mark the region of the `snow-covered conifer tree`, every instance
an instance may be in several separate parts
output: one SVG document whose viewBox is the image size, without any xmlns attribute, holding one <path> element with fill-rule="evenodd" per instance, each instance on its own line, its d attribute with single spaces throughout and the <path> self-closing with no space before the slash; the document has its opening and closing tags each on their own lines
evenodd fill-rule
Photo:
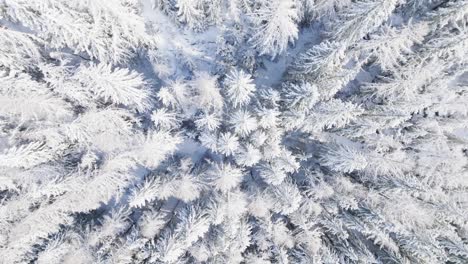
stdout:
<svg viewBox="0 0 468 264">
<path fill-rule="evenodd" d="M 268 54 L 274 57 L 279 54 L 285 51 L 289 43 L 297 39 L 298 33 L 298 28 L 297 24 L 298 16 L 298 12 L 294 1 L 290 0 L 274 0 L 272 1 L 259 1 L 260 3 L 259 7 L 253 11 L 252 18 L 254 26 L 254 32 L 252 38 L 253 45 L 259 50 L 260 54 Z"/>
</svg>

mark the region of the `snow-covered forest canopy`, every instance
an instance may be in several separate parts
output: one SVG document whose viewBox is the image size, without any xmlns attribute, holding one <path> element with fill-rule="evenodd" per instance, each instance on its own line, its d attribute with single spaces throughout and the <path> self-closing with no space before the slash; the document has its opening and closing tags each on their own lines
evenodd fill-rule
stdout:
<svg viewBox="0 0 468 264">
<path fill-rule="evenodd" d="M 274 263 L 333 264 L 339 263 L 468 264 L 468 53 L 468 0 L 0 0 L 0 264 L 34 263 L 45 264 L 144 263 Z"/>
</svg>

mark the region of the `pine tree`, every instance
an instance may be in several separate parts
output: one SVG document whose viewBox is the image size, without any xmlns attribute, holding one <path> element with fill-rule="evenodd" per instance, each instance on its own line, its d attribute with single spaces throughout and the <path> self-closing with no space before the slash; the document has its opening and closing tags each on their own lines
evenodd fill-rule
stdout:
<svg viewBox="0 0 468 264">
<path fill-rule="evenodd" d="M 274 1 L 261 1 L 262 3 L 258 9 L 254 11 L 251 18 L 253 22 L 255 30 L 252 37 L 253 46 L 259 50 L 260 54 L 268 54 L 273 57 L 284 52 L 290 42 L 292 42 L 298 37 L 298 28 L 296 22 L 299 19 L 294 1 L 288 0 L 282 1 L 276 0 Z"/>
</svg>

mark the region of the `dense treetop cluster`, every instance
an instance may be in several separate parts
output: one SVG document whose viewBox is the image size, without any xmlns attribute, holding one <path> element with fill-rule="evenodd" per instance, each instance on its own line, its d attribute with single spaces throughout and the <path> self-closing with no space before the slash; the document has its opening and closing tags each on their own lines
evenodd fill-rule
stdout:
<svg viewBox="0 0 468 264">
<path fill-rule="evenodd" d="M 468 0 L 0 0 L 0 263 L 78 264 L 105 263 L 302 263 L 306 264 L 367 263 L 468 263 Z"/>
</svg>

